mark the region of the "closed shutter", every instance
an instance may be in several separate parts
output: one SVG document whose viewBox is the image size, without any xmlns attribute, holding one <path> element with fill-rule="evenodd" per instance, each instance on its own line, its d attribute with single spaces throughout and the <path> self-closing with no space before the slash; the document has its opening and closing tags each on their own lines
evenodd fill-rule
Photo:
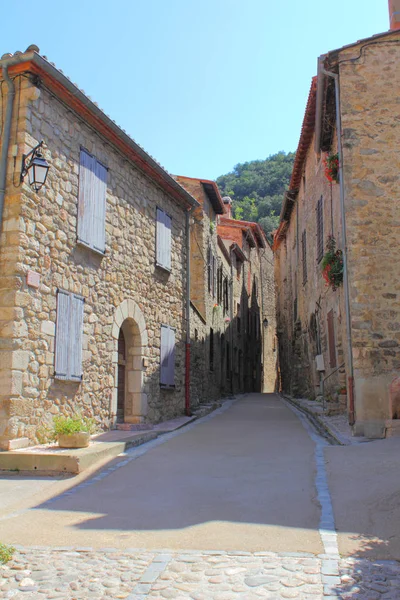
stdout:
<svg viewBox="0 0 400 600">
<path fill-rule="evenodd" d="M 211 249 L 212 248 L 208 247 L 207 256 L 207 262 L 208 282 L 208 291 L 211 292 L 212 273 L 211 260 Z"/>
<path fill-rule="evenodd" d="M 156 264 L 166 269 L 171 270 L 171 239 L 172 219 L 165 212 L 158 208 L 157 207 L 156 214 Z"/>
<path fill-rule="evenodd" d="M 160 368 L 160 385 L 168 385 L 168 367 L 169 345 L 169 330 L 168 326 L 162 325 L 161 328 L 161 345 Z"/>
<path fill-rule="evenodd" d="M 322 260 L 324 253 L 324 234 L 323 211 L 323 197 L 321 196 L 317 203 L 316 212 L 317 236 L 317 260 L 318 262 Z"/>
<path fill-rule="evenodd" d="M 164 242 L 164 254 L 165 258 L 164 267 L 171 271 L 171 228 L 172 222 L 171 218 L 165 212 L 164 217 L 164 233 L 165 237 Z"/>
<path fill-rule="evenodd" d="M 93 227 L 92 221 L 93 209 L 93 176 L 95 169 L 96 159 L 84 150 L 81 150 L 80 155 L 79 185 L 78 202 L 78 211 L 77 234 L 78 240 L 91 247 L 91 234 Z"/>
<path fill-rule="evenodd" d="M 74 294 L 71 294 L 70 299 L 70 313 L 69 336 L 69 379 L 76 381 L 80 381 L 82 377 L 82 347 L 84 300 L 83 298 Z"/>
<path fill-rule="evenodd" d="M 156 262 L 158 265 L 162 265 L 163 259 L 163 238 L 164 228 L 163 215 L 163 211 L 157 208 L 156 213 Z"/>
<path fill-rule="evenodd" d="M 56 328 L 55 351 L 55 377 L 59 379 L 74 381 L 80 381 L 82 377 L 82 347 L 84 300 L 82 297 L 60 290 L 57 291 L 57 313 Z"/>
<path fill-rule="evenodd" d="M 169 345 L 168 368 L 168 386 L 175 386 L 175 330 L 170 327 L 169 330 Z"/>
<path fill-rule="evenodd" d="M 105 249 L 105 228 L 106 206 L 107 174 L 107 169 L 100 163 L 96 161 L 95 169 L 94 186 L 93 185 L 94 190 L 93 223 L 93 247 L 97 250 L 104 253 Z"/>
<path fill-rule="evenodd" d="M 334 323 L 334 315 L 333 310 L 330 310 L 327 315 L 328 333 L 329 350 L 330 364 L 330 368 L 335 368 L 337 363 L 336 362 L 336 348 L 335 344 Z"/>
<path fill-rule="evenodd" d="M 55 350 L 55 377 L 62 379 L 68 379 L 68 358 L 69 350 L 68 343 L 70 294 L 66 292 L 58 290 L 57 295 L 57 308 L 56 327 Z"/>
</svg>

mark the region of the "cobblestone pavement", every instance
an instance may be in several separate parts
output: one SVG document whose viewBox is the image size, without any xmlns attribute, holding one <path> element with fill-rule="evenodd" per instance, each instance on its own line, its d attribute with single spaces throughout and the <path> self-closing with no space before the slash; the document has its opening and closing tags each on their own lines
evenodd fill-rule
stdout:
<svg viewBox="0 0 400 600">
<path fill-rule="evenodd" d="M 27 549 L 18 549 L 12 562 L 0 569 L 0 599 L 83 599 L 87 598 L 141 600 L 147 598 L 155 600 L 175 599 L 180 600 L 256 600 L 260 599 L 275 600 L 286 599 L 311 600 L 341 598 L 345 600 L 400 600 L 400 564 L 394 561 L 374 561 L 347 559 L 334 560 L 328 555 L 316 556 L 304 553 L 188 552 L 184 554 L 139 550 L 119 551 L 115 549 L 104 549 L 97 551 L 89 549 Z"/>
</svg>

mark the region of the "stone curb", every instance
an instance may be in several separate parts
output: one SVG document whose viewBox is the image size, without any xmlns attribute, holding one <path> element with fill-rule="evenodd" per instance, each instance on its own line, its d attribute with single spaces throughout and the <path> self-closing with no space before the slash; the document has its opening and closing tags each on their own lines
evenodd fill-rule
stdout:
<svg viewBox="0 0 400 600">
<path fill-rule="evenodd" d="M 283 399 L 291 404 L 305 415 L 313 426 L 321 436 L 325 438 L 331 445 L 336 445 L 343 446 L 347 444 L 345 444 L 337 438 L 337 437 L 327 426 L 320 418 L 307 408 L 302 405 L 293 398 L 281 393 L 280 395 Z"/>
</svg>

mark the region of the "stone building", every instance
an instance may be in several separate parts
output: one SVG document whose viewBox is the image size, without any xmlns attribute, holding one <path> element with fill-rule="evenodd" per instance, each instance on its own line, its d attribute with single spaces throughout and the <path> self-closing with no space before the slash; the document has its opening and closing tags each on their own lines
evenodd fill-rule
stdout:
<svg viewBox="0 0 400 600">
<path fill-rule="evenodd" d="M 200 402 L 220 398 L 222 394 L 228 391 L 226 371 L 222 369 L 223 361 L 225 331 L 229 324 L 226 319 L 228 314 L 227 296 L 231 278 L 230 269 L 225 257 L 220 255 L 218 248 L 217 229 L 217 218 L 225 212 L 224 204 L 217 186 L 214 181 L 178 176 L 175 179 L 199 202 L 199 206 L 192 212 L 190 231 L 190 331 L 191 335 L 190 354 L 190 408 L 195 408 Z"/>
<path fill-rule="evenodd" d="M 118 423 L 154 423 L 183 413 L 185 405 L 185 369 L 187 246 L 189 210 L 197 206 L 196 200 L 67 78 L 31 46 L 26 52 L 3 56 L 0 61 L 2 89 L 1 118 L 3 125 L 0 172 L 0 438 L 2 448 L 18 447 L 35 442 L 54 415 L 80 412 L 86 416 L 94 416 L 101 427 L 107 428 Z M 20 179 L 23 156 L 44 140 L 44 157 L 50 166 L 46 184 L 37 192 L 29 185 L 28 178 Z"/>
<path fill-rule="evenodd" d="M 224 200 L 227 214 L 219 217 L 217 230 L 220 243 L 230 260 L 232 285 L 230 292 L 231 299 L 230 328 L 226 334 L 231 350 L 231 388 L 234 393 L 254 391 L 273 392 L 276 388 L 276 322 L 273 256 L 272 250 L 261 227 L 256 223 L 232 219 L 231 211 L 231 200 L 227 196 Z"/>
<path fill-rule="evenodd" d="M 325 397 L 342 401 L 356 434 L 377 437 L 394 434 L 400 415 L 400 280 L 397 267 L 398 226 L 400 219 L 399 189 L 400 157 L 398 140 L 400 131 L 400 108 L 398 100 L 400 89 L 400 41 L 398 0 L 390 0 L 392 18 L 390 31 L 354 43 L 321 56 L 318 62 L 318 75 L 312 82 L 289 189 L 284 198 L 279 227 L 274 238 L 277 291 L 277 308 L 281 385 L 284 391 L 313 398 L 323 391 Z M 343 261 L 343 281 L 334 286 L 329 283 L 331 265 L 323 278 L 322 266 L 328 243 L 334 238 L 338 257 Z M 338 175 L 334 174 L 336 158 L 338 162 Z"/>
<path fill-rule="evenodd" d="M 217 185 L 211 181 L 178 176 L 177 181 L 189 191 L 199 202 L 199 207 L 194 210 L 191 226 L 190 251 L 191 349 L 190 353 L 191 409 L 203 400 L 212 400 L 228 394 L 255 391 L 274 391 L 276 382 L 275 321 L 275 295 L 272 251 L 261 228 L 255 223 L 232 219 L 230 198 L 221 198 Z"/>
</svg>

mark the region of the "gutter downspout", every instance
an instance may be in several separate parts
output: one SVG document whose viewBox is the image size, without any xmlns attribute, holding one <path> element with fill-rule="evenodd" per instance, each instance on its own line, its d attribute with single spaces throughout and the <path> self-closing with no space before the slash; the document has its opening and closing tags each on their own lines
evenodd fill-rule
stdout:
<svg viewBox="0 0 400 600">
<path fill-rule="evenodd" d="M 190 218 L 195 207 L 192 207 L 186 211 L 186 274 L 187 272 L 186 281 L 186 332 L 185 355 L 185 412 L 187 416 L 191 416 L 190 403 L 190 369 L 191 347 L 190 322 Z"/>
<path fill-rule="evenodd" d="M 8 73 L 8 65 L 2 65 L 2 75 L 8 87 L 8 93 L 7 102 L 3 132 L 3 136 L 0 160 L 0 233 L 1 235 L 2 222 L 4 205 L 4 201 L 6 189 L 7 162 L 11 130 L 11 126 L 13 109 L 13 105 L 15 94 L 15 86 Z"/>
<path fill-rule="evenodd" d="M 230 292 L 231 299 L 230 304 L 230 345 L 231 349 L 230 356 L 230 369 L 231 391 L 234 395 L 234 366 L 233 362 L 234 350 L 234 343 L 233 345 L 234 337 L 233 329 L 234 307 L 234 280 L 233 257 L 233 252 L 230 248 L 231 273 Z"/>
<path fill-rule="evenodd" d="M 335 73 L 325 70 L 320 58 L 319 65 L 319 69 L 322 74 L 326 76 L 334 79 L 335 89 L 336 121 L 338 144 L 339 173 L 340 195 L 340 206 L 342 226 L 343 254 L 343 276 L 346 318 L 346 326 L 349 374 L 348 378 L 349 400 L 349 423 L 352 427 L 355 422 L 354 374 L 352 348 L 351 325 L 350 307 L 349 286 L 347 256 L 347 242 L 345 212 L 344 193 L 343 166 L 343 157 L 341 133 L 342 129 L 341 123 L 340 100 L 339 75 Z"/>
</svg>

